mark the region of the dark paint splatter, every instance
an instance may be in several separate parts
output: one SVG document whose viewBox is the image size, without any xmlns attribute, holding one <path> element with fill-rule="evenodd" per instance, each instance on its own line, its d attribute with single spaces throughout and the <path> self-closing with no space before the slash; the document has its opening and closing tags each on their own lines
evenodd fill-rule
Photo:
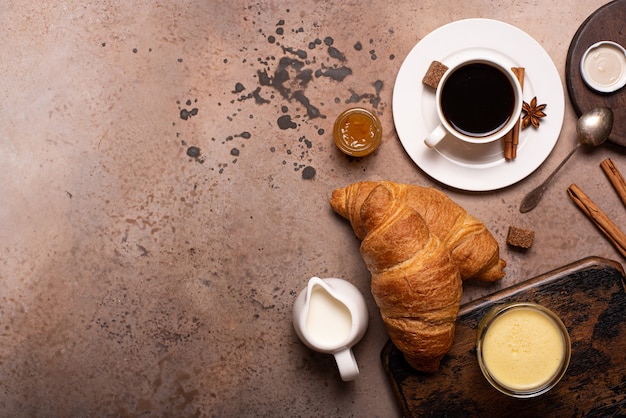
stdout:
<svg viewBox="0 0 626 418">
<path fill-rule="evenodd" d="M 313 75 L 311 69 L 303 69 L 305 64 L 301 61 L 287 57 L 284 57 L 279 60 L 279 66 L 275 71 L 273 77 L 269 76 L 266 70 L 256 72 L 261 86 L 270 86 L 277 90 L 282 96 L 288 100 L 296 100 L 306 107 L 308 117 L 312 118 L 321 117 L 321 113 L 318 108 L 311 104 L 308 98 L 305 96 L 304 91 L 311 80 Z M 290 73 L 295 73 L 295 77 L 291 77 Z"/>
<path fill-rule="evenodd" d="M 285 53 L 289 53 L 295 55 L 299 58 L 304 60 L 307 59 L 308 55 L 306 51 L 299 49 L 296 50 L 292 48 L 288 47 L 284 47 L 282 48 Z"/>
<path fill-rule="evenodd" d="M 299 81 L 301 86 L 306 86 L 313 78 L 313 70 L 311 69 L 303 69 L 301 72 L 296 75 L 295 79 Z"/>
<path fill-rule="evenodd" d="M 261 87 L 257 87 L 254 91 L 247 96 L 245 96 L 239 99 L 241 101 L 247 99 L 251 97 L 254 98 L 256 104 L 260 104 L 258 105 L 270 103 L 270 101 L 269 100 L 264 98 L 260 95 Z"/>
<path fill-rule="evenodd" d="M 262 97 L 261 98 L 260 92 L 261 88 L 259 86 L 257 89 L 256 88 L 252 94 L 252 95 L 254 98 L 256 103 L 259 104 L 263 104 L 270 103 L 270 101 L 269 100 Z"/>
<path fill-rule="evenodd" d="M 383 87 L 383 83 L 380 79 L 375 82 L 371 84 L 375 89 L 375 94 L 370 93 L 358 94 L 354 91 L 350 89 L 351 97 L 345 103 L 358 103 L 363 100 L 367 100 L 375 109 L 379 106 L 381 100 L 380 93 Z"/>
<path fill-rule="evenodd" d="M 307 112 L 307 116 L 312 119 L 322 116 L 319 110 L 315 106 L 311 105 L 309 100 L 302 91 L 297 91 L 293 93 L 293 98 L 302 104 L 306 108 Z"/>
<path fill-rule="evenodd" d="M 136 244 L 136 245 L 138 249 L 141 253 L 140 256 L 148 256 L 149 254 L 149 252 L 145 247 L 138 244 Z"/>
<path fill-rule="evenodd" d="M 302 178 L 306 180 L 308 180 L 313 179 L 316 173 L 316 171 L 314 167 L 308 166 L 302 170 Z"/>
<path fill-rule="evenodd" d="M 258 85 L 254 91 L 249 87 L 237 82 L 233 91 L 239 102 L 254 99 L 257 104 L 268 104 L 277 99 L 284 99 L 285 104 L 278 103 L 277 124 L 280 130 L 298 129 L 311 118 L 326 118 L 319 109 L 325 103 L 312 101 L 313 97 L 306 93 L 309 86 L 319 78 L 323 77 L 335 82 L 342 82 L 353 73 L 347 64 L 349 58 L 331 36 L 316 38 L 290 45 L 287 36 L 296 33 L 304 33 L 306 29 L 299 27 L 287 28 L 282 18 L 270 32 L 259 30 L 267 41 L 275 45 L 282 54 L 277 56 L 267 55 L 257 57 L 256 61 L 262 66 L 255 70 Z M 282 161 L 283 166 L 293 163 L 294 171 L 301 171 L 303 179 L 313 179 L 316 173 L 310 153 L 315 145 L 305 136 L 301 136 L 295 144 L 284 144 L 282 150 L 287 158 Z M 375 82 L 374 91 L 358 92 L 348 90 L 351 95 L 347 102 L 367 100 L 376 107 L 379 105 L 382 82 Z M 224 139 L 223 143 L 234 141 L 229 148 L 234 159 L 230 164 L 234 164 L 243 149 L 243 141 L 251 138 L 249 131 Z M 319 126 L 314 126 L 318 136 L 326 135 L 326 130 Z M 357 51 L 363 50 L 362 42 L 355 42 L 352 47 Z M 342 103 L 343 99 L 337 90 L 334 100 L 336 104 Z M 223 173 L 228 164 L 219 164 L 219 173 Z M 271 146 L 270 152 L 275 153 L 282 148 Z M 237 147 L 231 147 L 237 143 L 238 136 L 243 139 Z M 375 55 L 371 44 L 370 55 Z"/>
<path fill-rule="evenodd" d="M 270 103 L 270 100 L 263 98 L 260 93 L 261 91 L 261 87 L 257 87 L 254 91 L 246 95 L 244 95 L 240 96 L 237 100 L 240 102 L 242 102 L 249 99 L 254 99 L 255 103 L 259 105 Z"/>
<path fill-rule="evenodd" d="M 376 80 L 372 85 L 374 86 L 376 93 L 377 96 L 379 96 L 382 89 L 384 85 L 382 81 L 383 80 Z"/>
<path fill-rule="evenodd" d="M 198 114 L 198 108 L 194 108 L 189 111 L 186 109 L 181 109 L 180 114 L 180 118 L 184 120 L 188 120 L 190 117 L 195 116 Z"/>
<path fill-rule="evenodd" d="M 329 68 L 323 66 L 323 68 L 316 71 L 316 77 L 328 77 L 336 81 L 340 82 L 344 80 L 348 76 L 352 74 L 352 70 L 347 67 L 337 67 Z"/>
<path fill-rule="evenodd" d="M 284 115 L 280 117 L 279 117 L 277 121 L 278 125 L 281 130 L 291 129 L 295 129 L 298 125 L 294 122 L 293 122 L 290 115 Z"/>
<path fill-rule="evenodd" d="M 331 46 L 328 47 L 328 52 L 331 57 L 337 59 L 342 62 L 345 62 L 346 60 L 346 56 L 336 48 Z"/>
<path fill-rule="evenodd" d="M 265 66 L 257 71 L 258 84 L 263 87 L 268 86 L 274 88 L 281 96 L 289 101 L 295 101 L 302 105 L 306 108 L 307 117 L 311 119 L 320 117 L 325 118 L 318 107 L 306 96 L 306 89 L 314 78 L 325 77 L 337 82 L 341 82 L 352 73 L 352 69 L 340 63 L 347 63 L 347 57 L 341 50 L 334 45 L 334 40 L 330 35 L 321 39 L 317 38 L 307 43 L 308 48 L 300 49 L 285 45 L 279 45 L 284 55 L 279 59 L 277 67 L 272 70 L 270 66 L 272 61 L 276 61 L 276 57 L 259 57 L 258 61 Z M 321 68 L 310 68 L 311 63 L 317 63 L 316 57 L 310 58 L 306 50 L 314 50 L 319 45 L 327 46 L 327 52 L 330 58 L 336 60 L 335 64 L 321 64 Z M 282 19 L 274 30 L 275 34 L 282 35 L 286 33 L 283 29 L 284 21 Z M 256 90 L 257 104 L 268 103 L 273 97 L 266 99 L 260 97 L 260 91 Z M 358 50 L 363 49 L 360 41 L 353 46 Z M 303 27 L 291 32 L 304 32 Z M 284 129 L 290 129 L 293 122 L 282 126 L 290 126 Z M 242 100 L 249 98 L 249 94 L 240 98 Z M 353 94 L 352 100 L 359 95 Z M 286 113 L 286 109 L 282 109 L 282 113 Z"/>
<path fill-rule="evenodd" d="M 199 157 L 201 152 L 199 147 L 194 146 L 190 146 L 189 148 L 188 146 L 186 153 L 189 157 L 193 158 L 197 158 Z"/>
</svg>

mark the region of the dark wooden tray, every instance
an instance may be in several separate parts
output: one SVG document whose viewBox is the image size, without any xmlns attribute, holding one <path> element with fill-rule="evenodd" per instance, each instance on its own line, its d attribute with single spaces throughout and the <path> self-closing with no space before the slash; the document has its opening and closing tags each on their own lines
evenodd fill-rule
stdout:
<svg viewBox="0 0 626 418">
<path fill-rule="evenodd" d="M 599 8 L 586 19 L 579 28 L 571 41 L 566 60 L 565 77 L 568 93 L 572 104 L 578 116 L 594 107 L 605 106 L 612 108 L 615 117 L 613 129 L 609 141 L 626 147 L 626 87 L 609 94 L 598 93 L 588 87 L 582 79 L 580 71 L 580 62 L 586 49 L 593 44 L 599 41 L 607 40 L 616 42 L 626 48 L 626 0 L 616 0 Z"/>
<path fill-rule="evenodd" d="M 624 270 L 619 263 L 601 258 L 591 257 L 480 299 L 461 307 L 453 347 L 442 363 L 441 370 L 432 375 L 416 372 L 405 361 L 400 351 L 390 342 L 381 350 L 382 361 L 405 417 L 440 416 L 455 417 L 498 416 L 569 416 L 623 416 L 626 412 L 626 302 Z M 477 324 L 489 308 L 495 304 L 509 301 L 529 301 L 544 305 L 559 315 L 568 329 L 572 344 L 572 355 L 569 367 L 562 381 L 549 392 L 534 399 L 518 399 L 507 397 L 491 387 L 481 373 L 477 362 L 475 348 Z"/>
</svg>

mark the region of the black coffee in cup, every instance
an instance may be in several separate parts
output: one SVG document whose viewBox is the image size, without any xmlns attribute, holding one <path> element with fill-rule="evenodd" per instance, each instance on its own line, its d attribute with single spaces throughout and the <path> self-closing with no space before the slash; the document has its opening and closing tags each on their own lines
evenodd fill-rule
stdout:
<svg viewBox="0 0 626 418">
<path fill-rule="evenodd" d="M 443 115 L 452 127 L 465 135 L 478 138 L 487 136 L 502 129 L 508 122 L 514 110 L 515 102 L 515 91 L 508 76 L 496 66 L 480 62 L 473 62 L 459 67 L 446 79 L 441 92 L 441 107 Z"/>
</svg>

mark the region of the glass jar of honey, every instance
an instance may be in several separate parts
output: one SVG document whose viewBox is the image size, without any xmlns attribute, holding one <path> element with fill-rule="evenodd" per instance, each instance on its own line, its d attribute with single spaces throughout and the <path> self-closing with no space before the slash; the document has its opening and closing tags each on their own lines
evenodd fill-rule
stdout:
<svg viewBox="0 0 626 418">
<path fill-rule="evenodd" d="M 566 327 L 557 315 L 541 305 L 525 302 L 517 302 L 497 306 L 491 309 L 479 323 L 476 348 L 479 366 L 485 377 L 492 386 L 504 394 L 518 398 L 531 398 L 545 393 L 555 386 L 564 375 L 569 364 L 571 353 L 570 339 Z"/>
<path fill-rule="evenodd" d="M 382 127 L 379 119 L 375 114 L 368 110 L 363 108 L 350 108 L 341 113 L 337 118 L 335 122 L 333 131 L 334 141 L 337 147 L 347 155 L 355 157 L 362 157 L 368 155 L 378 148 L 382 135 Z"/>
</svg>

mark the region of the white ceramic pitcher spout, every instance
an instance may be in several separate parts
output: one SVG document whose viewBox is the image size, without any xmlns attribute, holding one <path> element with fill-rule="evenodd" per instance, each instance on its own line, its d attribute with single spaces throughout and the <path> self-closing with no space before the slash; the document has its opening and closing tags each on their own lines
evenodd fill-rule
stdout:
<svg viewBox="0 0 626 418">
<path fill-rule="evenodd" d="M 296 333 L 305 345 L 318 352 L 332 354 L 335 358 L 342 380 L 347 381 L 354 380 L 359 374 L 358 366 L 351 348 L 364 336 L 368 323 L 368 316 L 366 304 L 362 294 L 355 286 L 345 280 L 334 278 L 322 279 L 318 277 L 314 277 L 309 280 L 307 287 L 300 292 L 294 304 L 293 313 L 293 322 Z"/>
</svg>

